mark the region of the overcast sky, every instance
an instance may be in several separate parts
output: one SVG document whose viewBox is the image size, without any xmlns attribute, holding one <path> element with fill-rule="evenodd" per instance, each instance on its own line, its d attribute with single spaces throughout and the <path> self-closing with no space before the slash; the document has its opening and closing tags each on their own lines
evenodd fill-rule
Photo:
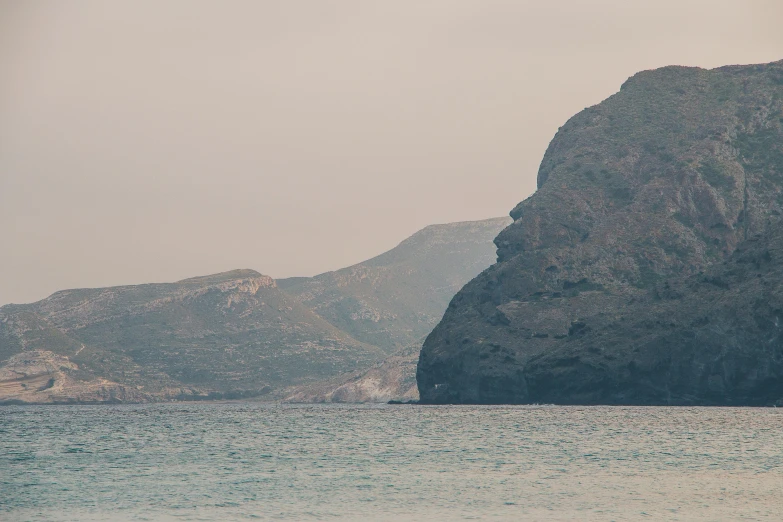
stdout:
<svg viewBox="0 0 783 522">
<path fill-rule="evenodd" d="M 36 301 L 59 289 L 168 281 L 237 268 L 251 268 L 275 277 L 311 275 L 355 263 L 388 249 L 427 224 L 502 216 L 534 191 L 538 164 L 555 131 L 573 114 L 611 95 L 636 71 L 672 64 L 712 67 L 728 64 L 765 62 L 783 59 L 783 3 L 779 0 L 590 0 L 533 1 L 513 0 L 109 1 L 0 1 L 0 303 Z"/>
</svg>

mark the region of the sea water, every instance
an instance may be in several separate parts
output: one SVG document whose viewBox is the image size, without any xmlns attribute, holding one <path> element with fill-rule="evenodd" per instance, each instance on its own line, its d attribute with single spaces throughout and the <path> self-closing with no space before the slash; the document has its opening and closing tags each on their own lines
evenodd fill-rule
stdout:
<svg viewBox="0 0 783 522">
<path fill-rule="evenodd" d="M 602 407 L 363 406 L 175 403 L 162 405 L 89 406 L 0 406 L 0 520 L 639 520 L 783 520 L 783 409 L 717 408 Z"/>
</svg>

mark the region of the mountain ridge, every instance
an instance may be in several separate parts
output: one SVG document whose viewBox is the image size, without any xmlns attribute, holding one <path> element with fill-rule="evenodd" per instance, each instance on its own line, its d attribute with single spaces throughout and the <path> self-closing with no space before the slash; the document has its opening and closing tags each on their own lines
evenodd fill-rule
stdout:
<svg viewBox="0 0 783 522">
<path fill-rule="evenodd" d="M 147 398 L 191 397 L 232 395 L 249 396 L 266 394 L 294 383 L 334 376 L 352 368 L 362 367 L 384 356 L 378 348 L 362 343 L 341 332 L 277 288 L 273 279 L 253 271 L 231 271 L 172 283 L 60 291 L 37 303 L 0 307 L 0 360 L 6 360 L 16 352 L 37 350 L 45 360 L 66 356 L 77 367 L 85 382 L 104 378 L 112 387 L 123 386 Z"/>
<path fill-rule="evenodd" d="M 183 279 L 177 282 L 61 290 L 36 303 L 0 306 L 0 401 L 72 403 L 141 402 L 257 397 L 268 401 L 282 399 L 307 390 L 316 401 L 318 392 L 342 400 L 388 400 L 413 389 L 415 366 L 410 352 L 402 362 L 397 352 L 357 340 L 310 309 L 295 296 L 281 290 L 275 280 L 252 269 L 238 269 L 220 273 Z M 386 284 L 401 286 L 394 279 L 420 270 L 421 260 L 449 261 L 446 272 L 460 284 L 479 272 L 476 264 L 490 264 L 494 257 L 493 236 L 509 219 L 429 226 L 385 253 L 355 265 L 376 281 L 379 269 Z M 332 393 L 330 386 L 343 386 L 346 376 L 367 384 L 379 379 L 387 383 L 380 391 L 369 384 L 357 392 Z M 435 295 L 436 315 L 422 315 L 428 322 L 436 321 L 451 296 Z M 416 281 L 422 292 L 428 291 L 427 280 L 437 281 L 427 269 Z M 311 277 L 292 281 L 305 284 Z M 414 303 L 396 305 L 412 309 Z"/>
<path fill-rule="evenodd" d="M 296 297 L 336 327 L 364 342 L 378 346 L 390 353 L 420 341 L 437 322 L 454 294 L 463 284 L 495 260 L 494 248 L 487 248 L 499 231 L 512 221 L 507 216 L 477 221 L 459 222 L 425 227 L 386 252 L 364 261 L 339 270 L 328 272 L 309 278 L 278 279 L 280 288 Z"/>
</svg>

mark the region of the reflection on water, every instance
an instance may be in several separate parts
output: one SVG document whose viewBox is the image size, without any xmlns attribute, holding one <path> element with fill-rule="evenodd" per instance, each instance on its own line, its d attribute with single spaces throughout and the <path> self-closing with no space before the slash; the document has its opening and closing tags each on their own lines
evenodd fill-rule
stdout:
<svg viewBox="0 0 783 522">
<path fill-rule="evenodd" d="M 0 407 L 0 520 L 77 520 L 378 519 L 401 520 L 444 519 L 620 520 L 642 518 L 676 520 L 782 519 L 783 507 L 783 409 L 556 407 L 289 406 L 238 403 L 120 406 Z"/>
</svg>

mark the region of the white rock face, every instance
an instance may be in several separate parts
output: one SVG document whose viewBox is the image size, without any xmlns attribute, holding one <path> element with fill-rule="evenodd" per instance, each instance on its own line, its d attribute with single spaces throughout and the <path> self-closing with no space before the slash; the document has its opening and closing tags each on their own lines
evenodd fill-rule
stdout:
<svg viewBox="0 0 783 522">
<path fill-rule="evenodd" d="M 34 350 L 13 355 L 0 368 L 0 402 L 54 403 L 71 402 L 145 402 L 151 398 L 135 390 L 130 390 L 114 382 L 104 379 L 79 380 L 72 375 L 79 369 L 69 358 L 46 350 Z"/>
<path fill-rule="evenodd" d="M 332 380 L 311 385 L 297 387 L 290 390 L 284 400 L 285 402 L 300 403 L 383 403 L 393 400 L 402 401 L 418 400 L 419 396 L 415 377 L 419 348 L 417 344 L 389 355 L 384 361 L 365 371 L 354 372 Z"/>
</svg>

